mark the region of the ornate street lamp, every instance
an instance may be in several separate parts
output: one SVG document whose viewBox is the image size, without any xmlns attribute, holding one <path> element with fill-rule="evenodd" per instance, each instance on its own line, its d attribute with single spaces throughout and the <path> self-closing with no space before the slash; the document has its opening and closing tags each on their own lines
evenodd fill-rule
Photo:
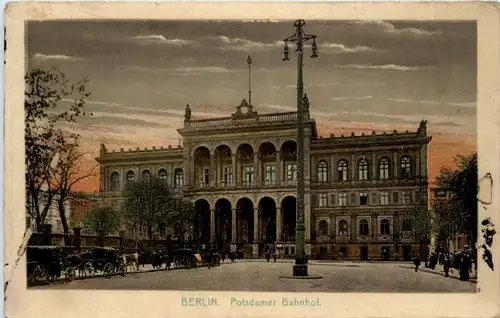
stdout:
<svg viewBox="0 0 500 318">
<path fill-rule="evenodd" d="M 285 44 L 283 61 L 289 61 L 288 42 L 296 43 L 297 63 L 297 176 L 296 227 L 295 240 L 296 240 L 295 263 L 293 270 L 293 276 L 308 276 L 306 253 L 305 248 L 304 203 L 305 182 L 304 177 L 304 127 L 303 127 L 305 111 L 303 85 L 303 46 L 307 41 L 312 40 L 312 53 L 311 58 L 317 58 L 316 36 L 307 34 L 302 30 L 305 25 L 305 20 L 295 20 L 294 25 L 296 30 L 294 35 L 284 39 Z"/>
</svg>

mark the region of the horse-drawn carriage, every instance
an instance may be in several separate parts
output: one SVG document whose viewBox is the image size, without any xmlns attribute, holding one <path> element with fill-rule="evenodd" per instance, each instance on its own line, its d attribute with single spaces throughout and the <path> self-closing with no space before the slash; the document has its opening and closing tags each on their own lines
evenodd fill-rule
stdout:
<svg viewBox="0 0 500 318">
<path fill-rule="evenodd" d="M 76 253 L 74 253 L 66 258 L 63 265 L 64 268 L 69 268 L 78 273 L 81 278 L 88 277 L 92 277 L 100 272 L 107 278 L 111 277 L 113 274 L 118 273 L 125 275 L 127 267 L 117 249 L 108 247 L 94 247 L 89 250 Z"/>
<path fill-rule="evenodd" d="M 66 249 L 62 247 L 54 246 L 27 246 L 27 273 L 28 283 L 43 284 L 48 283 L 49 281 L 58 279 L 63 277 L 67 280 L 70 281 L 74 279 L 74 271 L 61 267 L 61 262 L 65 255 Z"/>
</svg>

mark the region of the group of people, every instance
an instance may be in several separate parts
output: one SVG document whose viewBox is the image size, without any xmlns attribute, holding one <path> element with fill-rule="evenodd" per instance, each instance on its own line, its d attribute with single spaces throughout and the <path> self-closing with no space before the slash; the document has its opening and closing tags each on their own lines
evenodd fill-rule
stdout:
<svg viewBox="0 0 500 318">
<path fill-rule="evenodd" d="M 449 251 L 441 251 L 436 253 L 431 253 L 426 263 L 426 267 L 432 270 L 435 270 L 437 265 L 442 268 L 445 274 L 445 277 L 449 277 L 450 270 L 454 269 L 458 270 L 459 275 L 459 279 L 463 281 L 469 281 L 470 277 L 470 273 L 472 272 L 473 268 L 477 271 L 475 259 L 473 253 L 469 252 L 457 252 L 453 253 Z M 420 257 L 414 258 L 415 272 L 417 272 L 421 264 Z"/>
</svg>

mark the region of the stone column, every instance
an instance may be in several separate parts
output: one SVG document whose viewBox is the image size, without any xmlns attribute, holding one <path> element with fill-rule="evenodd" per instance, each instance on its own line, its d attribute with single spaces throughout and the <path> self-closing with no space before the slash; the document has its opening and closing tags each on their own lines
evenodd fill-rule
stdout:
<svg viewBox="0 0 500 318">
<path fill-rule="evenodd" d="M 396 152 L 394 152 L 393 155 L 392 166 L 393 164 L 393 177 L 394 179 L 398 179 L 398 172 L 399 164 L 398 157 Z"/>
<path fill-rule="evenodd" d="M 216 168 L 215 159 L 214 155 L 211 155 L 210 160 L 210 172 L 209 176 L 210 180 L 209 181 L 209 185 L 215 186 L 216 184 Z"/>
<path fill-rule="evenodd" d="M 254 158 L 255 180 L 255 184 L 260 184 L 261 180 L 260 179 L 260 171 L 259 166 L 260 168 L 259 159 L 259 154 L 257 153 L 255 153 L 253 154 Z"/>
<path fill-rule="evenodd" d="M 212 242 L 215 237 L 215 209 L 210 209 L 210 233 Z"/>
<path fill-rule="evenodd" d="M 415 162 L 416 160 L 415 167 L 415 171 L 416 177 L 420 179 L 422 177 L 421 174 L 421 169 L 420 158 L 421 154 L 420 151 L 416 151 L 414 152 Z"/>
<path fill-rule="evenodd" d="M 190 156 L 189 159 L 189 172 L 187 177 L 189 178 L 188 185 L 190 185 L 195 186 L 197 181 L 196 178 L 196 169 L 194 159 L 194 157 Z M 185 177 L 186 179 L 186 176 Z"/>
<path fill-rule="evenodd" d="M 329 168 L 329 179 L 330 181 L 334 181 L 335 179 L 335 172 L 336 166 L 335 161 L 335 157 L 332 153 Z"/>
<path fill-rule="evenodd" d="M 258 208 L 254 208 L 254 213 L 253 215 L 254 221 L 253 225 L 254 229 L 254 239 L 252 243 L 252 257 L 257 259 L 259 255 L 258 244 L 260 240 L 259 225 L 259 210 Z"/>
<path fill-rule="evenodd" d="M 277 151 L 276 154 L 276 184 L 279 185 L 281 184 L 282 179 L 281 172 L 282 168 L 280 155 L 280 151 Z"/>
<path fill-rule="evenodd" d="M 352 155 L 351 156 L 351 181 L 353 181 L 357 180 L 356 175 L 356 165 L 355 158 L 354 154 Z"/>
<path fill-rule="evenodd" d="M 237 218 L 236 209 L 233 208 L 232 211 L 232 219 L 231 217 L 232 223 L 232 229 L 231 233 L 232 233 L 231 237 L 231 241 L 232 243 L 236 243 L 238 241 L 237 234 Z"/>
<path fill-rule="evenodd" d="M 278 207 L 276 209 L 276 235 L 277 241 L 282 241 L 282 218 L 281 209 L 282 208 Z"/>
<path fill-rule="evenodd" d="M 421 166 L 421 172 L 422 176 L 427 176 L 427 145 L 423 145 L 420 150 Z"/>
<path fill-rule="evenodd" d="M 317 170 L 316 162 L 316 158 L 313 156 L 312 155 L 310 161 L 311 177 L 311 181 L 316 182 L 318 181 Z"/>
<path fill-rule="evenodd" d="M 217 173 L 216 186 L 218 187 L 220 186 L 223 179 L 223 168 L 224 170 L 223 162 L 220 158 L 216 163 L 216 169 Z"/>
<path fill-rule="evenodd" d="M 377 165 L 376 154 L 374 153 L 372 153 L 372 179 L 374 182 L 377 178 Z"/>
<path fill-rule="evenodd" d="M 237 159 L 236 154 L 234 154 L 231 156 L 232 160 L 232 180 L 233 186 L 236 186 L 237 184 Z"/>
</svg>

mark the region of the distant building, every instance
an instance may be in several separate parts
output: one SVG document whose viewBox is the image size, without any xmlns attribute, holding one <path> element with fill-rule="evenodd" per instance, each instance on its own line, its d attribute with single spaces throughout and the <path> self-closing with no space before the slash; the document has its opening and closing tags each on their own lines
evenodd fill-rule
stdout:
<svg viewBox="0 0 500 318">
<path fill-rule="evenodd" d="M 126 183 L 155 176 L 173 188 L 179 196 L 184 196 L 193 202 L 202 219 L 196 230 L 201 241 L 206 244 L 213 243 L 219 248 L 226 248 L 233 243 L 251 250 L 255 257 L 265 245 L 274 242 L 284 256 L 294 254 L 295 246 L 297 151 L 296 112 L 259 114 L 244 99 L 232 115 L 227 117 L 192 120 L 189 105 L 186 109 L 184 127 L 178 130 L 183 138 L 183 147 L 110 151 L 102 144 L 97 160 L 100 165 L 100 192 L 103 197 L 120 200 Z M 409 207 L 416 204 L 427 212 L 427 148 L 431 138 L 427 133 L 426 121 L 422 121 L 416 131 L 361 135 L 320 137 L 317 133 L 315 120 L 311 118 L 307 107 L 304 141 L 305 149 L 305 227 L 306 253 L 331 257 L 343 256 L 350 259 L 379 259 L 410 258 L 412 254 L 421 253 L 422 243 L 415 239 Z"/>
<path fill-rule="evenodd" d="M 44 223 L 52 225 L 52 233 L 64 233 L 63 227 L 59 212 L 57 199 L 60 197 L 56 193 L 53 197 L 48 211 Z M 30 211 L 26 211 L 26 228 L 32 228 L 33 231 L 37 231 L 35 219 L 31 217 Z M 40 192 L 39 203 L 39 208 L 41 212 L 45 208 L 47 201 L 47 193 L 45 189 Z M 65 215 L 68 222 L 69 228 L 71 229 L 70 221 L 71 217 L 71 208 L 70 199 L 64 201 L 65 211 Z M 28 197 L 28 204 L 31 210 L 34 211 L 34 207 L 32 201 Z"/>
</svg>

